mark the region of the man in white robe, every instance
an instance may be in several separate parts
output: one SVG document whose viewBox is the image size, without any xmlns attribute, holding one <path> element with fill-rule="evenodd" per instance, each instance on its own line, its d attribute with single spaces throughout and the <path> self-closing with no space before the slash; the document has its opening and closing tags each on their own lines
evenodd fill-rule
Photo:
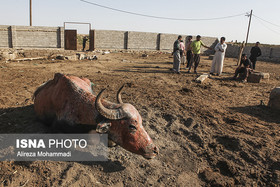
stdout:
<svg viewBox="0 0 280 187">
<path fill-rule="evenodd" d="M 227 49 L 227 44 L 225 42 L 225 37 L 221 37 L 220 42 L 216 45 L 214 49 L 215 49 L 215 54 L 213 59 L 211 68 L 210 73 L 212 75 L 214 75 L 216 73 L 218 76 L 221 75 L 223 68 L 223 63 L 225 55 L 226 47 Z"/>
</svg>

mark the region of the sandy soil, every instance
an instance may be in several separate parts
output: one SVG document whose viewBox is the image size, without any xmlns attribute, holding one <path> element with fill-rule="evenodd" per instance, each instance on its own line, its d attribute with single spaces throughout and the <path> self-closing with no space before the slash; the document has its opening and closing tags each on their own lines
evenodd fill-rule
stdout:
<svg viewBox="0 0 280 187">
<path fill-rule="evenodd" d="M 132 104 L 138 109 L 144 120 L 143 125 L 160 149 L 160 154 L 156 159 L 146 160 L 119 147 L 115 147 L 110 149 L 108 162 L 55 162 L 47 161 L 25 162 L 14 162 L 10 161 L 0 162 L 0 183 L 4 186 L 131 186 L 230 186 L 238 185 L 243 186 L 276 186 L 280 184 L 280 113 L 260 105 L 261 100 L 267 105 L 270 92 L 275 86 L 279 86 L 280 74 L 279 64 L 263 62 L 258 62 L 257 69 L 271 73 L 271 80 L 264 80 L 260 83 L 243 83 L 229 79 L 236 68 L 234 59 L 226 59 L 223 76 L 213 78 L 202 84 L 195 83 L 196 74 L 187 74 L 185 69 L 180 75 L 174 74 L 169 70 L 172 60 L 170 54 L 158 53 L 149 53 L 149 57 L 142 57 L 142 53 L 112 53 L 105 55 L 98 54 L 98 61 L 39 61 L 0 63 L 0 133 L 41 133 L 51 131 L 47 127 L 36 121 L 33 109 L 32 94 L 39 85 L 52 78 L 56 72 L 81 76 L 88 78 L 94 83 L 96 92 L 105 87 L 109 87 L 106 93 L 109 100 L 114 101 L 117 89 L 124 83 L 129 83 L 130 87 L 125 88 L 123 95 L 123 100 Z M 208 72 L 211 61 L 203 56 L 198 72 L 203 73 Z"/>
</svg>

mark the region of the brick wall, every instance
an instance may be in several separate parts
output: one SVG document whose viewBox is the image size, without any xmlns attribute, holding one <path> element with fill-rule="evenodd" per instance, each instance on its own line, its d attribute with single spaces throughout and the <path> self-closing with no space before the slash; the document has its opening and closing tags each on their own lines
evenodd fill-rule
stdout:
<svg viewBox="0 0 280 187">
<path fill-rule="evenodd" d="M 0 26 L 0 47 L 11 48 L 64 48 L 64 29 L 60 27 L 37 27 L 31 26 L 33 27 L 27 26 Z"/>
</svg>

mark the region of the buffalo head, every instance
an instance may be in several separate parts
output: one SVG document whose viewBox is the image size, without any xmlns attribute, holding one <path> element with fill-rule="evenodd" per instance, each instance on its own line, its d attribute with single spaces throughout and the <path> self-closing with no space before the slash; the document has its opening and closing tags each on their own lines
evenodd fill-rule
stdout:
<svg viewBox="0 0 280 187">
<path fill-rule="evenodd" d="M 142 119 L 139 113 L 136 108 L 132 105 L 128 103 L 123 103 L 122 101 L 120 92 L 124 86 L 122 86 L 119 90 L 117 94 L 117 98 L 118 104 L 106 104 L 108 105 L 102 103 L 102 96 L 105 89 L 104 89 L 96 96 L 95 106 L 97 110 L 105 119 L 97 125 L 96 131 L 99 133 L 108 133 L 111 140 L 121 146 L 125 149 L 129 151 L 143 156 L 144 158 L 149 159 L 154 158 L 158 153 L 158 148 L 154 145 L 152 140 L 145 130 L 142 124 Z"/>
</svg>

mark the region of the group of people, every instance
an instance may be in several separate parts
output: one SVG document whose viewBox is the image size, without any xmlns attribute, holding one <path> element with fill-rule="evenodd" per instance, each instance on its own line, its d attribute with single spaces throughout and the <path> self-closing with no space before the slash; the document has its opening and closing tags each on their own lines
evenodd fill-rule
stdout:
<svg viewBox="0 0 280 187">
<path fill-rule="evenodd" d="M 173 51 L 174 60 L 173 67 L 173 71 L 179 74 L 180 74 L 180 67 L 181 61 L 184 62 L 186 58 L 187 62 L 187 65 L 188 73 L 190 73 L 192 67 L 194 62 L 194 73 L 197 73 L 197 68 L 199 64 L 200 60 L 201 46 L 205 47 L 211 50 L 211 48 L 205 45 L 201 40 L 201 36 L 199 35 L 197 36 L 195 41 L 192 41 L 192 36 L 188 36 L 187 43 L 186 41 L 186 46 L 185 48 L 184 42 L 181 35 L 179 35 L 177 40 L 174 42 Z"/>
<path fill-rule="evenodd" d="M 192 36 L 187 36 L 186 47 L 181 35 L 179 35 L 177 40 L 174 42 L 173 51 L 173 56 L 174 60 L 172 69 L 175 73 L 180 74 L 180 68 L 181 62 L 184 66 L 186 60 L 187 61 L 186 65 L 187 73 L 190 73 L 193 66 L 194 66 L 194 73 L 197 74 L 197 70 L 200 60 L 201 46 L 202 46 L 208 49 L 213 50 L 212 48 L 205 45 L 201 40 L 201 36 L 199 35 L 196 36 L 196 40 L 192 41 Z M 249 60 L 246 54 L 242 54 L 241 61 L 238 67 L 235 72 L 234 79 L 238 78 L 237 77 L 239 73 L 244 75 L 243 82 L 246 82 L 249 75 L 255 68 L 257 59 L 261 54 L 261 50 L 259 47 L 260 42 L 256 42 L 255 46 L 251 48 Z M 215 52 L 210 71 L 210 75 L 216 75 L 218 76 L 222 74 L 224 58 L 227 47 L 227 45 L 225 42 L 225 37 L 221 37 L 219 43 L 214 47 Z"/>
</svg>

